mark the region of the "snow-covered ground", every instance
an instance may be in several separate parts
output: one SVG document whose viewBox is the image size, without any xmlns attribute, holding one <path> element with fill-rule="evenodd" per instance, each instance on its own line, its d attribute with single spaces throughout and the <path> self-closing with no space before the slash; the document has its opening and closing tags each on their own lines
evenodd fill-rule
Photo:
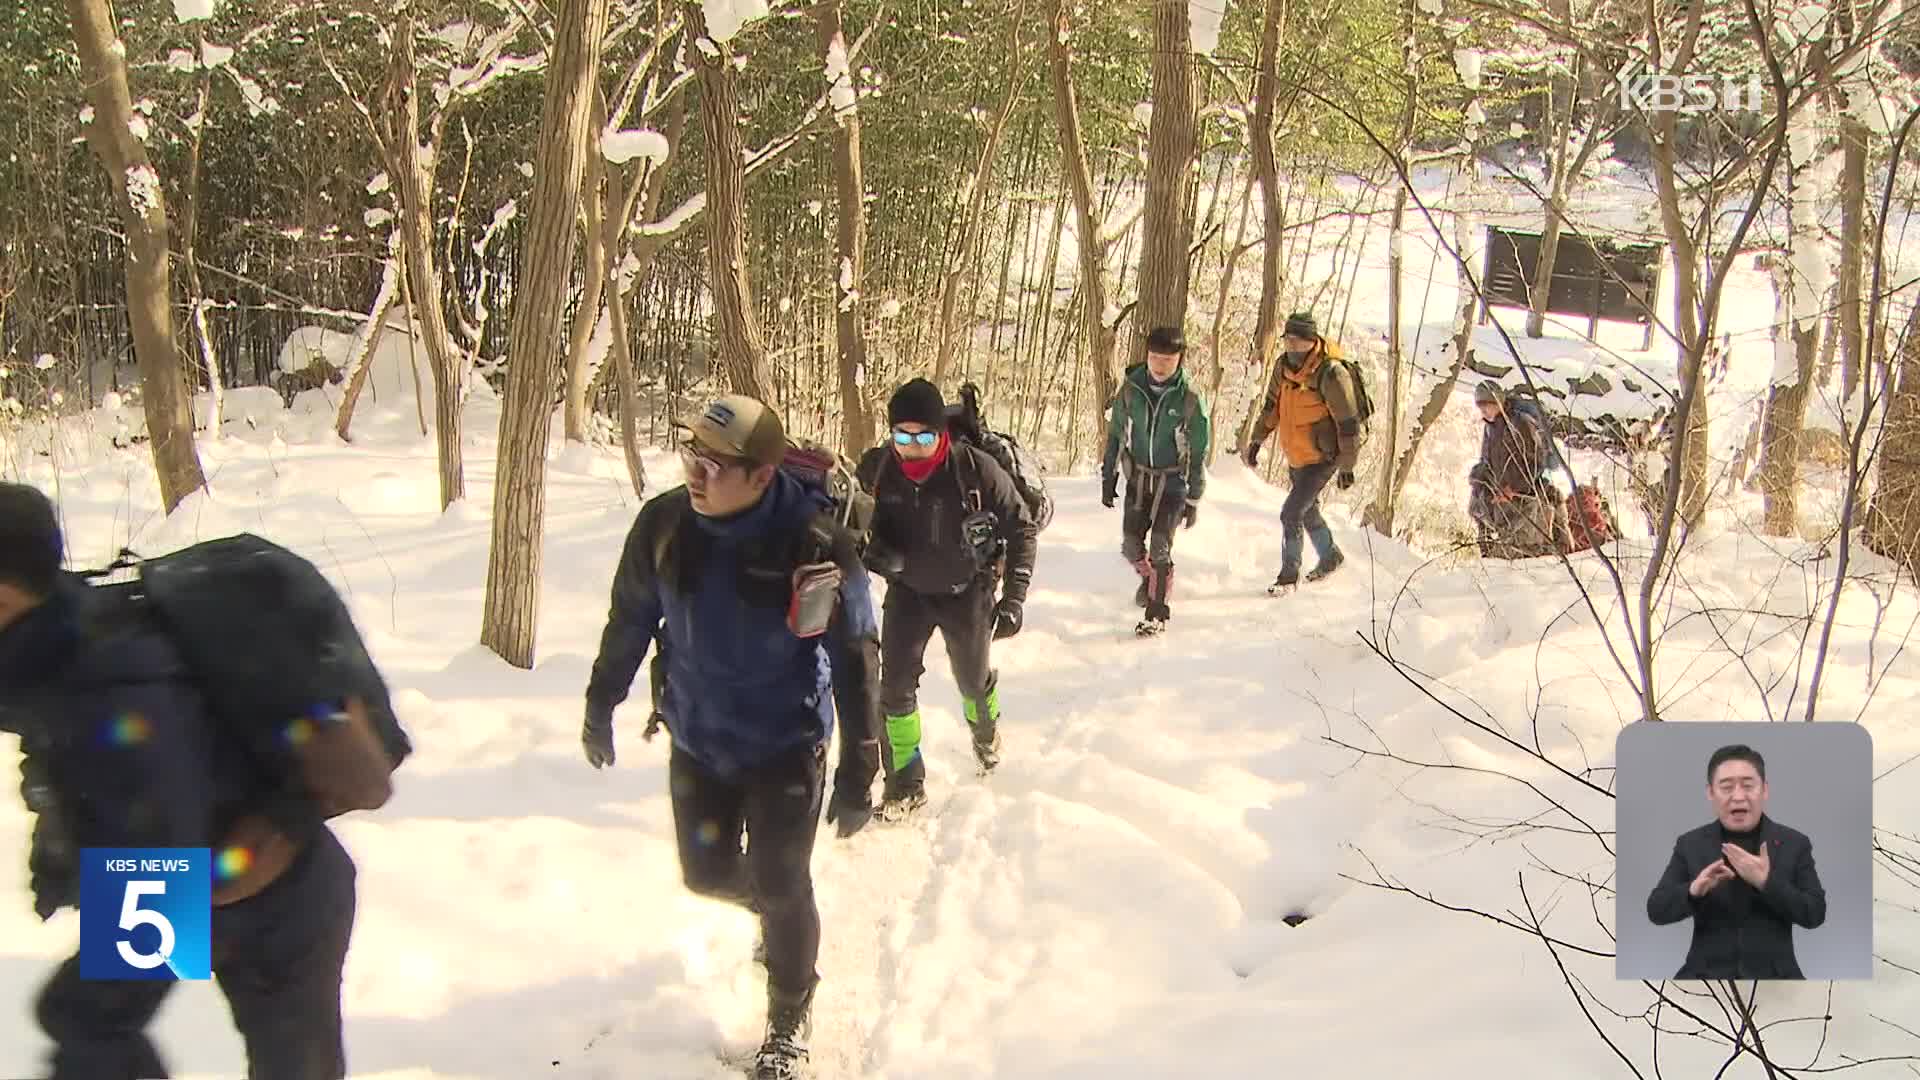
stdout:
<svg viewBox="0 0 1920 1080">
<path fill-rule="evenodd" d="M 1441 697 L 1608 787 L 1615 734 L 1638 715 L 1632 694 L 1561 566 L 1443 561 L 1357 530 L 1344 507 L 1333 514 L 1351 568 L 1315 589 L 1278 602 L 1262 594 L 1278 560 L 1277 491 L 1223 457 L 1197 527 L 1179 536 L 1175 622 L 1164 639 L 1137 641 L 1116 513 L 1101 509 L 1091 476 L 1054 477 L 1059 515 L 1043 539 L 1025 632 L 998 647 L 1007 761 L 989 782 L 972 778 L 958 699 L 936 644 L 923 689 L 934 802 L 924 823 L 820 842 L 814 860 L 825 927 L 815 1058 L 822 1078 L 1299 1076 L 1317 1078 L 1625 1075 L 1569 993 L 1553 953 L 1528 935 L 1362 883 L 1378 872 L 1439 901 L 1525 920 L 1528 901 L 1558 939 L 1610 953 L 1612 859 L 1598 841 L 1514 781 L 1460 769 L 1415 770 L 1348 747 L 1513 773 L 1609 834 L 1612 803 L 1465 725 L 1365 647 L 1369 635 Z M 536 668 L 516 671 L 477 646 L 499 405 L 483 384 L 469 403 L 466 502 L 439 512 L 433 453 L 410 401 L 386 395 L 356 422 L 352 448 L 331 438 L 328 387 L 283 410 L 271 392 L 231 392 L 226 440 L 201 443 L 212 488 L 163 519 L 147 452 L 103 447 L 118 421 L 98 413 L 74 420 L 59 460 L 32 452 L 32 432 L 7 467 L 59 494 L 77 565 L 99 564 L 127 543 L 147 554 L 244 529 L 309 555 L 345 592 L 418 746 L 387 809 L 339 824 L 360 868 L 362 906 L 346 978 L 349 1054 L 355 1076 L 702 1080 L 758 1041 L 763 994 L 748 917 L 688 895 L 677 880 L 661 747 L 640 742 L 641 711 L 618 716 L 619 766 L 595 773 L 578 749 L 581 700 L 620 543 L 637 507 L 616 450 L 553 456 Z M 1783 718 L 1801 654 L 1791 622 L 1828 595 L 1833 559 L 1753 536 L 1729 521 L 1683 560 L 1684 586 L 1664 600 L 1663 706 L 1674 721 Z M 1910 702 L 1920 690 L 1920 656 L 1900 649 L 1920 612 L 1913 589 L 1890 589 L 1888 567 L 1860 554 L 1840 609 L 1820 715 L 1867 724 L 1874 737 L 1877 824 L 1893 833 L 1920 833 L 1920 788 L 1895 767 L 1920 753 Z M 1883 863 L 1877 874 L 1875 982 L 1764 989 L 1760 1017 L 1835 1016 L 1766 1029 L 1776 1059 L 1801 1063 L 1919 1053 L 1920 927 L 1912 881 Z M 29 818 L 12 797 L 1 802 L 0 1075 L 29 1075 L 45 1047 L 28 1011 L 40 979 L 77 940 L 71 912 L 42 925 L 30 914 L 23 866 Z M 238 1076 L 241 1044 L 211 983 L 179 988 L 155 1028 L 178 1077 Z M 1559 950 L 1558 961 L 1606 1004 L 1587 1007 L 1648 1076 L 1655 1045 L 1641 1020 L 1652 997 L 1640 984 L 1614 982 L 1612 961 Z M 1430 496 L 1456 502 L 1476 435 L 1464 401 L 1434 438 Z M 1709 1077 L 1727 1055 L 1714 1041 L 1674 1034 L 1657 1045 L 1664 1076 Z M 1616 647 L 1625 648 L 1620 613 L 1591 555 L 1576 561 Z M 648 454 L 656 491 L 679 480 L 671 457 Z M 1905 1065 L 1878 1063 L 1849 1076 L 1906 1076 Z M 1761 1076 L 1749 1060 L 1724 1075 Z"/>
</svg>

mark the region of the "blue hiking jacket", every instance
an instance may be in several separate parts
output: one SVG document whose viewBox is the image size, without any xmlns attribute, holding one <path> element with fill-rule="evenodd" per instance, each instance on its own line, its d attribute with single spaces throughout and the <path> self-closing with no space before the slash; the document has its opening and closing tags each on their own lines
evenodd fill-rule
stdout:
<svg viewBox="0 0 1920 1080">
<path fill-rule="evenodd" d="M 867 573 L 843 530 L 837 532 L 832 557 L 843 574 L 836 609 L 827 633 L 816 639 L 798 638 L 786 625 L 791 571 L 799 560 L 782 554 L 796 550 L 829 498 L 780 472 L 759 504 L 733 517 L 715 520 L 694 511 L 684 486 L 665 493 L 644 505 L 627 538 L 613 583 L 610 611 L 586 692 L 588 713 L 607 716 L 625 700 L 649 648 L 664 648 L 667 676 L 660 709 L 675 747 L 718 776 L 734 777 L 801 746 L 822 745 L 831 737 L 837 713 L 841 729 L 843 781 L 856 785 L 870 781 L 877 766 L 878 634 Z M 655 573 L 655 540 L 663 529 L 676 529 L 668 572 Z"/>
</svg>

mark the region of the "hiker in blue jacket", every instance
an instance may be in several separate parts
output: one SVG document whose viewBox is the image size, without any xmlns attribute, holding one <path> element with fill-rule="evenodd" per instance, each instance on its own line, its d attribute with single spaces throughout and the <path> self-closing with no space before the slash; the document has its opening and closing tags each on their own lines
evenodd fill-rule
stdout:
<svg viewBox="0 0 1920 1080">
<path fill-rule="evenodd" d="M 352 860 L 316 811 L 297 823 L 277 812 L 269 825 L 263 807 L 275 797 L 233 742 L 223 740 L 174 643 L 155 628 L 128 618 L 101 590 L 62 570 L 64 542 L 52 504 L 35 487 L 0 483 L 0 729 L 18 735 L 24 755 L 22 792 L 37 818 L 28 862 L 36 910 L 44 919 L 79 902 L 79 853 L 82 848 L 201 847 L 220 853 L 219 866 L 240 872 L 214 876 L 212 928 L 213 971 L 244 1040 L 251 1079 L 338 1080 L 346 1076 L 341 1014 L 341 978 L 355 913 L 356 873 Z M 38 1022 L 53 1043 L 52 1080 L 142 1080 L 170 1075 L 145 1032 L 175 981 L 100 981 L 81 978 L 78 954 L 59 966 L 35 1004 Z"/>
<path fill-rule="evenodd" d="M 845 838 L 863 826 L 872 814 L 871 787 L 878 770 L 878 638 L 866 573 L 848 531 L 832 523 L 830 499 L 779 468 L 789 446 L 777 413 L 749 396 L 729 395 L 714 402 L 687 427 L 679 450 L 688 482 L 647 502 L 629 532 L 613 581 L 610 613 L 587 687 L 583 743 L 588 762 L 598 768 L 614 763 L 612 713 L 625 699 L 650 646 L 665 650 L 666 678 L 658 710 L 670 733 L 669 783 L 683 879 L 698 894 L 735 903 L 759 916 L 768 977 L 768 1024 L 754 1074 L 764 1080 L 791 1078 L 807 1059 L 821 929 L 809 867 L 824 792 L 827 747 L 838 712 L 840 751 L 827 817 Z M 824 636 L 802 636 L 790 613 L 813 605 L 798 588 L 803 566 L 836 568 L 839 579 Z"/>
</svg>

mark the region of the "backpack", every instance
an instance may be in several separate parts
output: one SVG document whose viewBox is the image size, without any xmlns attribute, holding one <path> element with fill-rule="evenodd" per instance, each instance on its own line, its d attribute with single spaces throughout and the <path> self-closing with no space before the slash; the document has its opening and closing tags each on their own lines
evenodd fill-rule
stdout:
<svg viewBox="0 0 1920 1080">
<path fill-rule="evenodd" d="M 387 687 L 338 591 L 309 560 L 261 537 L 245 533 L 200 543 L 148 560 L 126 550 L 109 567 L 80 574 L 111 608 L 150 622 L 174 642 L 220 731 L 238 743 L 284 799 L 300 791 L 311 797 L 324 820 L 358 809 L 378 809 L 391 794 L 390 776 L 412 752 L 412 744 L 395 715 Z M 137 572 L 131 580 L 104 581 L 129 567 Z M 358 716 L 347 704 L 356 699 L 364 709 Z"/>
<path fill-rule="evenodd" d="M 960 404 L 948 408 L 949 429 L 958 441 L 969 443 L 981 449 L 1007 472 L 1028 507 L 1038 532 L 1046 529 L 1054 515 L 1054 503 L 1047 490 L 1040 470 L 1025 453 L 1014 436 L 993 430 L 984 423 L 979 406 L 980 391 L 976 384 L 969 382 L 960 387 Z"/>
<path fill-rule="evenodd" d="M 1363 443 L 1369 433 L 1370 420 L 1375 411 L 1375 404 L 1370 392 L 1363 368 L 1356 361 L 1342 355 L 1336 356 L 1329 350 L 1321 367 L 1317 380 L 1316 391 L 1325 399 L 1325 381 L 1335 369 L 1336 363 L 1348 373 L 1349 382 L 1353 389 L 1353 403 L 1355 410 L 1355 418 L 1359 428 L 1357 439 Z"/>
<path fill-rule="evenodd" d="M 1619 531 L 1611 510 L 1603 494 L 1592 485 L 1580 485 L 1575 488 L 1573 497 L 1569 501 L 1569 515 L 1572 538 L 1572 551 L 1582 551 L 1618 539 Z"/>
<path fill-rule="evenodd" d="M 1507 404 L 1515 414 L 1527 417 L 1535 426 L 1537 435 L 1542 444 L 1543 471 L 1561 469 L 1562 463 L 1553 435 L 1553 427 L 1545 411 L 1537 399 L 1528 394 L 1513 393 L 1508 397 Z"/>
</svg>

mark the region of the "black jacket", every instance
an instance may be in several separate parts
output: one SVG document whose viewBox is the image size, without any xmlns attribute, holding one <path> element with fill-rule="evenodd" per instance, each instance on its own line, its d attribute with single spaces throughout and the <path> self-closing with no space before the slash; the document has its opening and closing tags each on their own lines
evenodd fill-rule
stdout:
<svg viewBox="0 0 1920 1080">
<path fill-rule="evenodd" d="M 876 499 L 867 564 L 893 583 L 927 595 L 949 595 L 963 590 L 989 568 L 968 540 L 964 523 L 976 511 L 972 496 L 978 494 L 978 510 L 992 516 L 993 536 L 1004 545 L 1006 565 L 1002 598 L 1024 604 L 1030 586 L 1036 551 L 1037 530 L 1027 504 L 1008 473 L 985 452 L 958 440 L 951 443 L 947 459 L 925 482 L 918 485 L 904 475 L 897 453 L 885 445 L 865 452 L 856 470 L 858 483 Z"/>
<path fill-rule="evenodd" d="M 1689 896 L 1689 885 L 1708 865 L 1723 858 L 1722 842 L 1739 838 L 1715 822 L 1679 835 L 1665 873 L 1647 898 L 1647 917 L 1658 926 L 1694 919 L 1692 944 L 1676 979 L 1804 979 L 1795 956 L 1792 936 L 1794 924 L 1810 930 L 1824 924 L 1827 905 L 1808 837 L 1763 815 L 1755 840 L 1766 845 L 1771 866 L 1763 889 L 1757 890 L 1738 877 L 1723 882 L 1698 899 Z"/>
<path fill-rule="evenodd" d="M 77 849 L 88 847 L 215 847 L 237 816 L 262 806 L 270 795 L 236 744 L 223 738 L 174 643 L 156 629 L 106 610 L 106 600 L 75 577 L 62 580 L 51 598 L 0 633 L 0 728 L 18 733 L 25 756 L 23 793 L 38 817 L 30 863 L 37 908 L 44 917 L 60 906 L 77 905 Z M 306 827 L 321 828 L 317 813 Z"/>
</svg>

